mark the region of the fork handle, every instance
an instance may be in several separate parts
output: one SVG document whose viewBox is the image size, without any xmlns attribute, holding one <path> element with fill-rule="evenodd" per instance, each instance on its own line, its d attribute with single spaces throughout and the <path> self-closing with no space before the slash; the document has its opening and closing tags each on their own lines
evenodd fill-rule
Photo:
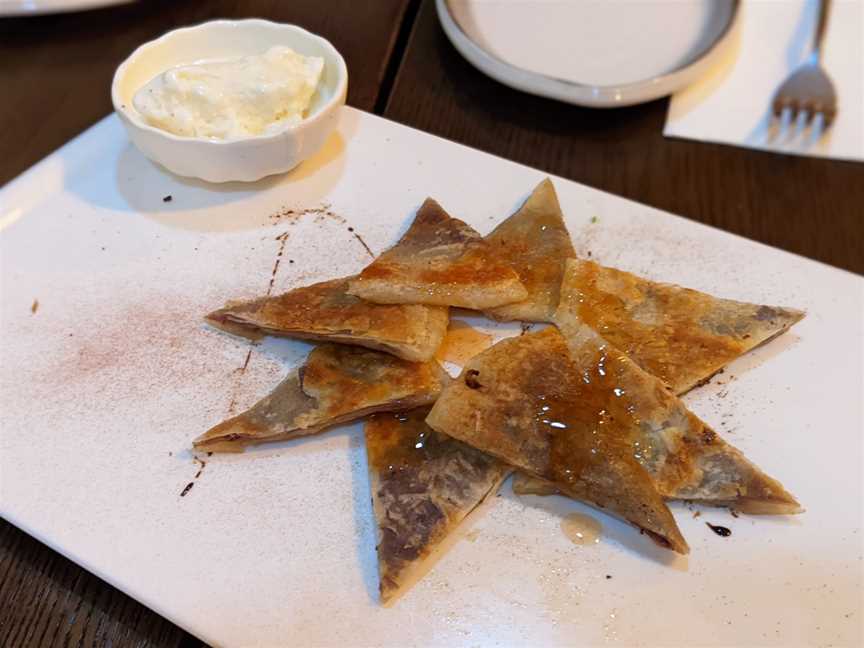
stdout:
<svg viewBox="0 0 864 648">
<path fill-rule="evenodd" d="M 813 56 L 817 62 L 821 57 L 822 51 L 822 45 L 827 28 L 828 16 L 830 10 L 831 0 L 817 0 L 819 8 L 818 20 L 813 42 Z"/>
</svg>

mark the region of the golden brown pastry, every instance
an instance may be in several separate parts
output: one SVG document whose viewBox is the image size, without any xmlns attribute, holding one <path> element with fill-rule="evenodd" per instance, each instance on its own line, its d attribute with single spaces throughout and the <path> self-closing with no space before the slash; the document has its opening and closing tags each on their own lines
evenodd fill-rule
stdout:
<svg viewBox="0 0 864 648">
<path fill-rule="evenodd" d="M 637 417 L 641 432 L 634 436 L 634 451 L 651 475 L 659 491 L 665 498 L 700 501 L 708 504 L 730 506 L 745 513 L 762 514 L 790 514 L 802 512 L 800 505 L 778 482 L 764 473 L 746 459 L 740 451 L 728 444 L 684 406 L 659 379 L 643 370 L 588 327 L 584 325 L 580 331 L 565 338 L 572 355 L 582 367 L 601 349 L 611 357 L 617 355 L 624 359 L 614 392 L 616 404 L 623 397 Z"/>
<path fill-rule="evenodd" d="M 435 432 L 424 422 L 430 408 L 424 407 L 404 413 L 375 415 L 366 422 L 365 431 L 373 506 L 378 527 L 378 556 L 381 600 L 385 603 L 419 578 L 426 570 L 429 557 L 442 542 L 486 497 L 495 492 L 510 470 L 504 463 L 461 442 Z"/>
<path fill-rule="evenodd" d="M 496 257 L 510 264 L 515 270 L 528 292 L 528 297 L 522 301 L 485 310 L 485 314 L 500 321 L 517 320 L 539 322 L 550 322 L 559 301 L 559 292 L 564 270 L 564 260 L 576 256 L 552 182 L 547 178 L 538 185 L 520 209 L 503 222 L 484 238 L 495 251 Z"/>
<path fill-rule="evenodd" d="M 427 199 L 419 209 L 412 225 L 396 245 L 383 253 L 360 273 L 350 284 L 349 293 L 373 302 L 388 304 L 421 304 L 484 309 L 525 299 L 527 294 L 516 273 L 507 263 L 499 258 L 477 232 L 461 220 L 451 217 L 433 199 Z"/>
<path fill-rule="evenodd" d="M 565 337 L 579 336 L 587 324 L 618 348 L 626 350 L 631 359 L 648 372 L 662 378 L 679 395 L 704 382 L 735 358 L 779 335 L 805 315 L 799 311 L 720 299 L 700 292 L 672 285 L 651 282 L 622 271 L 604 267 L 590 261 L 572 259 L 567 261 L 560 302 L 554 320 Z M 518 494 L 548 495 L 558 491 L 551 483 L 518 472 L 513 479 L 513 490 Z"/>
<path fill-rule="evenodd" d="M 310 353 L 304 366 L 280 383 L 271 393 L 248 410 L 215 426 L 193 441 L 193 445 L 199 450 L 230 452 L 242 451 L 247 445 L 311 435 L 331 426 L 351 421 L 374 412 L 403 410 L 434 402 L 447 376 L 436 362 L 412 363 L 384 353 L 357 347 L 328 344 L 317 347 Z"/>
<path fill-rule="evenodd" d="M 578 333 L 565 338 L 554 328 L 502 341 L 468 363 L 461 377 L 444 390 L 426 420 L 430 426 L 500 458 L 515 467 L 553 483 L 564 494 L 606 508 L 652 535 L 654 539 L 677 551 L 687 552 L 686 545 L 666 508 L 658 505 L 663 498 L 693 500 L 732 506 L 743 512 L 783 514 L 800 512 L 800 505 L 778 482 L 763 473 L 686 408 L 664 383 L 638 366 L 585 325 Z"/>
<path fill-rule="evenodd" d="M 586 324 L 648 372 L 666 382 L 678 395 L 705 381 L 737 357 L 779 335 L 805 316 L 801 311 L 716 298 L 701 292 L 669 284 L 652 282 L 623 271 L 601 266 L 591 261 L 572 259 L 567 261 L 560 302 L 553 320 L 566 337 Z"/>
<path fill-rule="evenodd" d="M 571 358 L 566 342 L 554 326 L 539 332 L 503 340 L 469 361 L 459 378 L 446 387 L 426 419 L 430 427 L 501 459 L 516 468 L 553 482 L 563 493 L 604 509 L 627 520 L 662 545 L 682 553 L 689 552 L 687 544 L 648 472 L 634 455 L 631 438 L 639 430 L 629 418 L 610 419 L 606 413 L 612 393 L 606 381 L 586 380 L 582 368 Z M 598 355 L 592 366 L 595 370 L 608 360 Z"/>
<path fill-rule="evenodd" d="M 421 305 L 383 305 L 367 302 L 346 292 L 351 277 L 318 283 L 296 289 L 282 295 L 228 305 L 207 315 L 206 320 L 213 325 L 228 331 L 250 337 L 266 334 L 312 340 L 337 342 L 362 346 L 390 353 L 406 360 L 424 362 L 431 359 L 441 342 L 447 329 L 449 316 L 447 308 Z"/>
</svg>

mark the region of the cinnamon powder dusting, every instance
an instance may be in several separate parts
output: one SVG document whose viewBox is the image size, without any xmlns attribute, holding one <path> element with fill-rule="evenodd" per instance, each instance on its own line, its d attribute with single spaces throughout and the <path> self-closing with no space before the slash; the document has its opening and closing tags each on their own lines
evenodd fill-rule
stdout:
<svg viewBox="0 0 864 648">
<path fill-rule="evenodd" d="M 192 366 L 182 364 L 174 357 L 187 343 L 198 324 L 195 311 L 190 311 L 171 297 L 164 296 L 116 309 L 82 306 L 82 312 L 90 314 L 80 317 L 93 322 L 80 321 L 76 324 L 74 338 L 70 333 L 70 340 L 46 367 L 49 379 L 60 371 L 66 383 L 98 380 L 102 372 L 110 372 L 131 390 L 141 387 L 141 383 L 159 379 L 166 380 L 172 375 L 182 373 L 187 377 L 195 370 L 203 372 L 207 362 L 207 354 L 202 354 Z"/>
<path fill-rule="evenodd" d="M 29 368 L 28 388 L 49 393 L 54 402 L 63 404 L 65 415 L 73 420 L 87 417 L 90 412 L 114 408 L 121 414 L 141 411 L 129 427 L 129 435 L 165 436 L 175 443 L 192 438 L 205 429 L 208 420 L 226 415 L 226 403 L 233 399 L 237 407 L 248 407 L 285 369 L 277 363 L 261 362 L 251 371 L 251 349 L 236 341 L 225 342 L 222 334 L 203 325 L 200 318 L 212 300 L 208 296 L 195 301 L 183 295 L 162 293 L 146 295 L 137 294 L 126 303 L 77 303 L 74 322 L 66 317 L 46 318 L 42 337 L 49 352 L 35 357 Z M 179 401 L 185 402 L 181 417 L 171 413 Z M 160 403 L 166 404 L 141 410 L 141 403 Z M 225 354 L 235 347 L 236 361 Z M 194 477 L 200 466 L 188 475 Z"/>
</svg>

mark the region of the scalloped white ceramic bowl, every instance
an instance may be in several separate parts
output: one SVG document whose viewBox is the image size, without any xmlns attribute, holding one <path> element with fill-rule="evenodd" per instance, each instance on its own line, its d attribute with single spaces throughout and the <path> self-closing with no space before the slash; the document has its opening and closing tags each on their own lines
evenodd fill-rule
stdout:
<svg viewBox="0 0 864 648">
<path fill-rule="evenodd" d="M 234 21 L 218 20 L 175 30 L 137 48 L 116 70 L 112 85 L 112 102 L 133 143 L 143 154 L 175 174 L 202 179 L 209 182 L 254 181 L 267 176 L 288 171 L 319 150 L 335 127 L 340 107 L 345 103 L 348 75 L 344 59 L 328 41 L 297 26 L 256 19 Z M 135 92 L 155 76 L 172 67 L 205 59 L 260 54 L 275 45 L 287 46 L 306 56 L 312 55 L 324 58 L 324 71 L 307 117 L 301 123 L 270 134 L 218 140 L 175 135 L 149 125 L 136 111 L 132 102 Z"/>
</svg>

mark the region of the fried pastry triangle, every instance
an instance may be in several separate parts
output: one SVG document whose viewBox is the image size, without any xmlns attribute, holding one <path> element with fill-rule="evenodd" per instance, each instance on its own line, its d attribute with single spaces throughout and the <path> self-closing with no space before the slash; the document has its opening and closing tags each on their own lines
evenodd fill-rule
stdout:
<svg viewBox="0 0 864 648">
<path fill-rule="evenodd" d="M 543 322 L 550 321 L 557 307 L 565 260 L 576 256 L 552 182 L 547 178 L 538 185 L 520 209 L 503 222 L 485 238 L 495 252 L 496 257 L 512 265 L 528 292 L 527 299 L 515 303 L 484 310 L 487 315 L 500 321 L 515 320 Z"/>
<path fill-rule="evenodd" d="M 448 313 L 446 308 L 420 305 L 383 305 L 370 303 L 346 293 L 350 277 L 323 282 L 293 290 L 281 295 L 228 305 L 207 315 L 206 319 L 210 324 L 233 333 L 249 336 L 268 334 L 312 340 L 337 342 L 356 345 L 387 352 L 409 361 L 424 362 L 431 359 L 441 342 L 448 326 Z"/>
<path fill-rule="evenodd" d="M 759 514 L 789 514 L 801 512 L 800 504 L 778 482 L 764 473 L 687 409 L 660 380 L 641 369 L 587 326 L 583 326 L 566 338 L 572 356 L 586 378 L 605 385 L 611 391 L 607 411 L 618 420 L 628 416 L 636 429 L 631 434 L 631 450 L 651 476 L 658 491 L 664 498 L 699 501 L 707 504 L 729 506 L 746 513 Z M 521 493 L 548 494 L 541 484 L 520 478 L 514 489 Z M 606 360 L 597 365 L 596 375 L 590 370 L 599 351 Z"/>
<path fill-rule="evenodd" d="M 433 199 L 427 199 L 419 209 L 411 226 L 395 246 L 387 250 L 361 272 L 350 284 L 349 293 L 372 302 L 390 304 L 422 304 L 484 309 L 525 299 L 527 294 L 516 273 L 507 263 L 499 258 L 477 232 L 461 220 L 451 217 Z"/>
<path fill-rule="evenodd" d="M 445 388 L 426 420 L 434 430 L 452 436 L 519 469 L 553 482 L 562 492 L 618 515 L 648 534 L 661 545 L 682 553 L 690 551 L 652 478 L 635 453 L 634 444 L 640 437 L 640 427 L 626 407 L 633 399 L 620 399 L 613 393 L 618 384 L 612 374 L 617 374 L 627 359 L 607 354 L 603 348 L 598 348 L 594 357 L 577 364 L 558 330 L 553 327 L 502 341 L 470 360 L 459 378 Z"/>
<path fill-rule="evenodd" d="M 432 403 L 439 394 L 446 375 L 437 363 L 411 363 L 388 354 L 356 347 L 328 344 L 317 347 L 310 353 L 304 366 L 284 380 L 268 395 L 248 410 L 215 426 L 192 442 L 197 449 L 211 451 L 241 451 L 248 445 L 287 439 L 314 434 L 328 427 L 354 420 L 374 412 L 404 410 Z"/>
<path fill-rule="evenodd" d="M 801 311 L 716 298 L 701 292 L 669 284 L 656 283 L 616 269 L 603 267 L 591 261 L 569 259 L 561 289 L 561 301 L 553 321 L 567 337 L 585 323 L 646 371 L 666 382 L 675 394 L 681 394 L 705 381 L 737 357 L 779 335 L 805 316 Z"/>
<path fill-rule="evenodd" d="M 720 299 L 700 292 L 672 285 L 651 282 L 622 271 L 604 267 L 590 261 L 572 259 L 567 261 L 561 292 L 560 304 L 554 320 L 566 338 L 583 336 L 586 323 L 619 348 L 626 349 L 630 358 L 648 372 L 662 378 L 679 395 L 707 380 L 730 361 L 782 333 L 805 315 L 799 311 Z M 513 490 L 518 494 L 548 495 L 557 492 L 553 484 L 518 472 L 513 479 Z"/>
<path fill-rule="evenodd" d="M 373 507 L 378 527 L 378 556 L 381 600 L 385 603 L 421 577 L 426 570 L 435 551 L 460 522 L 489 496 L 509 473 L 510 468 L 496 459 L 454 439 L 435 432 L 424 422 L 430 408 L 424 407 L 405 413 L 375 415 L 366 422 L 365 433 Z"/>
</svg>

